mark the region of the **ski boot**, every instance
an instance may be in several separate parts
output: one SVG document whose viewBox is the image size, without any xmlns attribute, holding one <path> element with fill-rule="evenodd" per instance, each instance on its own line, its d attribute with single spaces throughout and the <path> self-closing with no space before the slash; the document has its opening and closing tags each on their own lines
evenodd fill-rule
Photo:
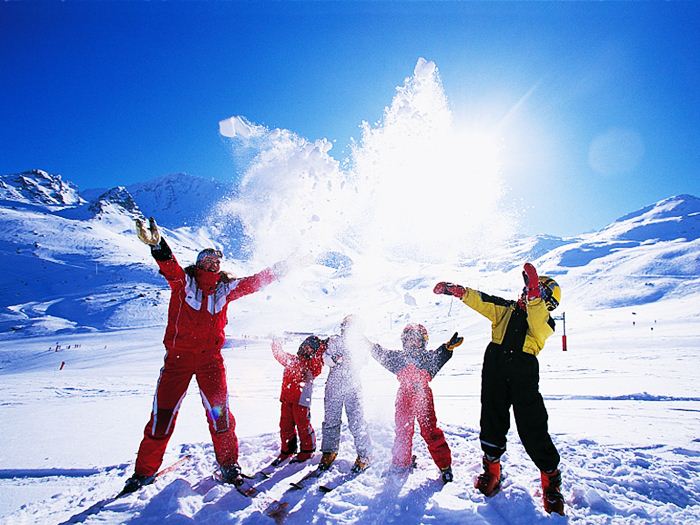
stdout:
<svg viewBox="0 0 700 525">
<path fill-rule="evenodd" d="M 318 466 L 318 470 L 325 471 L 330 469 L 332 464 L 337 456 L 337 452 L 323 452 L 322 457 Z"/>
<path fill-rule="evenodd" d="M 276 459 L 272 461 L 271 465 L 273 466 L 277 466 L 279 465 L 291 456 L 292 456 L 293 452 L 289 453 L 285 453 L 283 452 L 278 455 Z"/>
<path fill-rule="evenodd" d="M 548 472 L 541 471 L 541 479 L 543 495 L 543 503 L 545 511 L 548 513 L 554 512 L 563 516 L 564 514 L 564 498 L 561 492 L 561 473 L 558 468 Z"/>
<path fill-rule="evenodd" d="M 448 483 L 453 481 L 454 478 L 451 466 L 449 466 L 441 470 L 441 477 L 444 483 Z"/>
<path fill-rule="evenodd" d="M 121 495 L 132 493 L 138 490 L 142 487 L 149 484 L 153 483 L 155 476 L 146 476 L 135 473 L 126 481 L 125 485 L 120 494 Z"/>
<path fill-rule="evenodd" d="M 483 464 L 484 472 L 479 475 L 475 481 L 474 486 L 477 489 L 487 497 L 493 496 L 500 488 L 501 482 L 501 469 L 500 460 L 497 458 L 490 461 L 485 455 L 483 458 Z"/>
<path fill-rule="evenodd" d="M 358 455 L 350 471 L 354 473 L 359 473 L 365 471 L 369 466 L 370 462 L 368 457 L 363 457 Z"/>
<path fill-rule="evenodd" d="M 220 466 L 221 476 L 221 482 L 228 484 L 232 484 L 236 486 L 240 486 L 243 482 L 243 478 L 241 474 L 241 470 L 240 466 L 236 463 L 228 466 Z"/>
<path fill-rule="evenodd" d="M 302 463 L 308 460 L 312 457 L 314 451 L 310 451 L 302 451 L 296 454 L 294 458 L 291 461 L 291 463 Z"/>
</svg>

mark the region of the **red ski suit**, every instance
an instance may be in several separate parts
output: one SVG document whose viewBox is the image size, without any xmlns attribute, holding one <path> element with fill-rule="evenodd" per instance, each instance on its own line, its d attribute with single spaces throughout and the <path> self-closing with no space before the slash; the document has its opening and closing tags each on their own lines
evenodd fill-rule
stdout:
<svg viewBox="0 0 700 525">
<path fill-rule="evenodd" d="M 395 404 L 395 438 L 392 453 L 392 465 L 401 468 L 410 467 L 412 460 L 412 443 L 414 432 L 415 420 L 417 419 L 421 434 L 436 465 L 441 469 L 451 466 L 451 453 L 443 432 L 437 425 L 433 396 L 429 383 L 446 362 L 451 358 L 452 354 L 444 345 L 433 351 L 421 350 L 419 354 L 406 351 L 389 351 L 375 344 L 372 349 L 372 355 L 379 363 L 397 376 L 399 383 Z"/>
<path fill-rule="evenodd" d="M 222 466 L 230 466 L 238 461 L 238 444 L 235 432 L 235 420 L 229 409 L 225 365 L 220 351 L 225 341 L 224 327 L 227 323 L 227 306 L 229 302 L 256 291 L 277 278 L 270 268 L 250 277 L 229 279 L 222 273 L 189 268 L 186 272 L 177 262 L 165 240 L 161 239 L 160 244 L 151 248 L 152 254 L 171 289 L 167 325 L 164 340 L 166 351 L 165 361 L 157 384 L 151 417 L 145 427 L 136 462 L 135 473 L 147 476 L 155 474 L 161 464 L 167 444 L 173 432 L 178 412 L 192 377 L 196 377 L 207 418 L 217 461 Z"/>
<path fill-rule="evenodd" d="M 280 428 L 281 448 L 281 454 L 291 454 L 297 451 L 297 433 L 299 438 L 300 452 L 305 453 L 313 453 L 316 448 L 315 432 L 312 426 L 310 409 L 313 386 L 313 380 L 321 373 L 323 365 L 323 352 L 325 348 L 325 342 L 312 358 L 306 358 L 284 352 L 278 344 L 273 343 L 272 348 L 273 354 L 277 361 L 284 366 L 284 371 L 280 398 L 281 404 Z"/>
</svg>

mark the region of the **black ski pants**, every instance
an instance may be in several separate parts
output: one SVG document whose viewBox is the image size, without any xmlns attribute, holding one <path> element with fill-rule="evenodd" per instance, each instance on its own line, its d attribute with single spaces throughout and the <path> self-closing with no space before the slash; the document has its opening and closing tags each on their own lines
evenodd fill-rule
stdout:
<svg viewBox="0 0 700 525">
<path fill-rule="evenodd" d="M 486 350 L 482 370 L 480 436 L 482 450 L 491 457 L 499 457 L 506 451 L 506 436 L 510 426 L 510 409 L 512 405 L 518 433 L 526 452 L 540 470 L 550 471 L 558 467 L 560 458 L 548 432 L 548 415 L 538 388 L 539 378 L 539 365 L 536 356 L 520 351 L 507 351 L 495 343 L 490 343 Z"/>
</svg>

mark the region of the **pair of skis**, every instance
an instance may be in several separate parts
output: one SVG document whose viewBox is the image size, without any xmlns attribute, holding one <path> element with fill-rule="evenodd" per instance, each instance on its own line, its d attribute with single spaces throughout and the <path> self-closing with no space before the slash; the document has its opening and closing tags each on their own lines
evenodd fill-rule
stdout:
<svg viewBox="0 0 700 525">
<path fill-rule="evenodd" d="M 123 489 L 115 495 L 104 499 L 94 504 L 87 509 L 73 516 L 59 525 L 65 525 L 85 522 L 87 518 L 100 512 L 104 507 L 122 497 L 135 492 L 127 492 Z M 173 463 L 163 468 L 154 475 L 151 483 L 163 476 L 175 470 L 192 458 L 192 455 L 185 455 Z"/>
</svg>

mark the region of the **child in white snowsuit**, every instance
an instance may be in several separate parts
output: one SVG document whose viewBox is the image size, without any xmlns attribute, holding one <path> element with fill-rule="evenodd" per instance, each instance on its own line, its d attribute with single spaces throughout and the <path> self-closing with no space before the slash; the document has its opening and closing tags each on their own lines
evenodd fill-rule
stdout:
<svg viewBox="0 0 700 525">
<path fill-rule="evenodd" d="M 362 389 L 358 369 L 369 350 L 369 342 L 356 332 L 356 324 L 352 316 L 347 316 L 341 324 L 341 333 L 330 337 L 324 357 L 324 363 L 330 367 L 325 389 L 324 402 L 324 419 L 322 427 L 322 458 L 318 468 L 328 470 L 336 457 L 339 447 L 343 407 L 345 407 L 350 431 L 353 435 L 357 456 L 352 470 L 359 472 L 368 468 L 371 444 L 363 411 Z"/>
</svg>

